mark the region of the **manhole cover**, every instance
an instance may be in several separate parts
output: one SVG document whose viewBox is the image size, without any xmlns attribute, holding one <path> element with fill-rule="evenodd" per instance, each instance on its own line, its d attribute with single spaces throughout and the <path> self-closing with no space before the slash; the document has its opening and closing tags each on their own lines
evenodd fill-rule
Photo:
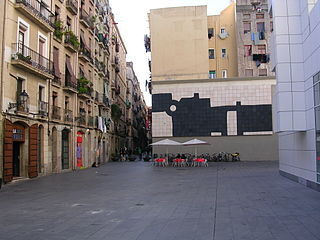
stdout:
<svg viewBox="0 0 320 240">
<path fill-rule="evenodd" d="M 135 205 L 137 206 L 144 206 L 144 204 L 139 203 L 137 204 Z"/>
<path fill-rule="evenodd" d="M 177 169 L 175 170 L 185 171 L 188 169 Z"/>
</svg>

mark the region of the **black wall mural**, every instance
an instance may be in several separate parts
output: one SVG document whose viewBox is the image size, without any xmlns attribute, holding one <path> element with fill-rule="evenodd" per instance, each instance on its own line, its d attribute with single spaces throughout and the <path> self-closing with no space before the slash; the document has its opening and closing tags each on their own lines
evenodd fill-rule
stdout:
<svg viewBox="0 0 320 240">
<path fill-rule="evenodd" d="M 272 131 L 272 104 L 260 105 L 241 105 L 240 101 L 234 106 L 227 106 L 211 107 L 209 98 L 200 99 L 198 93 L 195 93 L 193 98 L 182 98 L 180 101 L 172 100 L 172 93 L 166 93 L 162 94 L 152 94 L 152 112 L 165 112 L 172 117 L 173 125 L 173 137 L 211 136 L 211 132 L 221 132 L 222 136 L 227 136 L 227 113 L 230 111 L 237 111 L 237 135 L 243 135 L 244 132 L 249 132 Z"/>
</svg>

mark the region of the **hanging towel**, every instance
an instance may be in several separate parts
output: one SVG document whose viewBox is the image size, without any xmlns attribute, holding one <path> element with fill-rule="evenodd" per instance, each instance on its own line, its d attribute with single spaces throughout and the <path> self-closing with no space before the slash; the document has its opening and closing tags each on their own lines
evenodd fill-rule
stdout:
<svg viewBox="0 0 320 240">
<path fill-rule="evenodd" d="M 255 35 L 253 31 L 251 34 L 251 40 L 254 41 L 255 39 Z"/>
</svg>

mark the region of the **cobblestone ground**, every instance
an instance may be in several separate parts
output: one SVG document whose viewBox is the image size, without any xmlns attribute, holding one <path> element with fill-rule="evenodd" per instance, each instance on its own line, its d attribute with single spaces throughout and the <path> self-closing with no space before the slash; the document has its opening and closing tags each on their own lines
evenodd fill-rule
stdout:
<svg viewBox="0 0 320 240">
<path fill-rule="evenodd" d="M 65 240 L 99 239 L 108 240 L 239 240 L 297 240 L 313 240 L 320 239 L 320 193 L 279 176 L 276 162 L 250 163 L 213 163 L 207 168 L 165 168 L 153 167 L 148 163 L 138 162 L 110 163 L 95 169 L 91 169 L 55 175 L 7 185 L 0 190 L 0 239 L 29 240 Z"/>
</svg>

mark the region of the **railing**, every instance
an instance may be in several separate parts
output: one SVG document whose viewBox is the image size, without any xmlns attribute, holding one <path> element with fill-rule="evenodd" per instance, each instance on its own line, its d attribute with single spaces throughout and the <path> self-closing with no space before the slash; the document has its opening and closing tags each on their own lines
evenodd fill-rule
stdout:
<svg viewBox="0 0 320 240">
<path fill-rule="evenodd" d="M 82 7 L 80 14 L 80 19 L 84 21 L 90 28 L 94 28 L 94 24 L 93 23 L 92 18 Z"/>
<path fill-rule="evenodd" d="M 57 106 L 54 106 L 53 104 L 52 109 L 51 118 L 55 120 L 60 120 L 61 118 L 61 108 Z"/>
<path fill-rule="evenodd" d="M 29 111 L 29 105 L 28 101 L 17 101 L 16 108 L 17 111 L 20 112 L 28 113 Z"/>
<path fill-rule="evenodd" d="M 110 106 L 109 98 L 105 95 L 107 94 L 104 94 L 103 97 L 103 102 L 106 106 Z"/>
<path fill-rule="evenodd" d="M 65 87 L 69 87 L 75 89 L 73 90 L 77 90 L 77 86 L 78 88 L 77 83 L 77 82 L 72 81 L 70 76 L 69 78 L 67 74 L 66 73 L 65 83 Z"/>
<path fill-rule="evenodd" d="M 64 121 L 67 122 L 72 122 L 73 120 L 73 112 L 70 110 L 65 109 L 64 112 Z"/>
<path fill-rule="evenodd" d="M 86 125 L 86 113 L 84 112 L 79 112 L 79 114 L 78 121 L 80 125 Z"/>
<path fill-rule="evenodd" d="M 79 46 L 79 44 L 80 44 L 76 35 L 70 30 L 64 33 L 65 37 L 65 42 L 66 44 L 70 44 L 75 50 L 78 50 Z"/>
<path fill-rule="evenodd" d="M 43 101 L 39 101 L 39 114 L 43 115 L 47 115 L 48 109 L 48 103 Z"/>
<path fill-rule="evenodd" d="M 76 0 L 67 0 L 66 5 L 67 9 L 68 8 L 76 14 L 78 13 L 78 1 Z"/>
<path fill-rule="evenodd" d="M 80 50 L 79 54 L 84 56 L 88 58 L 89 58 L 90 61 L 92 57 L 91 56 L 91 51 L 81 44 L 80 49 Z"/>
<path fill-rule="evenodd" d="M 24 5 L 30 9 L 34 14 L 35 15 L 39 17 L 47 23 L 52 26 L 54 26 L 53 21 L 53 13 L 49 10 L 47 5 L 42 1 L 36 0 L 16 0 L 17 5 L 18 4 L 20 3 Z"/>
<path fill-rule="evenodd" d="M 51 61 L 47 58 L 43 56 L 39 53 L 33 50 L 21 43 L 14 43 L 12 44 L 13 54 L 13 58 L 15 58 L 25 62 L 26 63 L 42 71 L 46 72 L 50 74 L 53 74 L 53 62 Z"/>
<path fill-rule="evenodd" d="M 95 121 L 95 120 L 93 116 L 89 116 L 88 119 L 88 124 L 90 127 L 94 127 Z"/>
<path fill-rule="evenodd" d="M 61 85 L 61 79 L 57 77 L 54 77 L 52 81 L 57 84 L 60 85 Z"/>
</svg>

